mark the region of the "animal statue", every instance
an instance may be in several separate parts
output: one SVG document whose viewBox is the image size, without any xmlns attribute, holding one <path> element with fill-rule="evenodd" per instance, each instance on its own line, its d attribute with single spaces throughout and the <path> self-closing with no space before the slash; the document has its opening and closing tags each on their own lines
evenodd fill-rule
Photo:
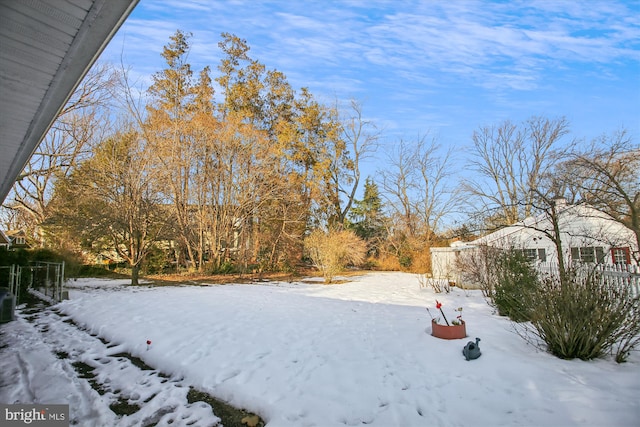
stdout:
<svg viewBox="0 0 640 427">
<path fill-rule="evenodd" d="M 465 346 L 462 351 L 462 352 L 466 359 L 468 361 L 472 359 L 476 359 L 481 356 L 481 352 L 478 344 L 480 340 L 480 338 L 476 338 L 474 343 L 473 341 L 469 341 Z"/>
</svg>

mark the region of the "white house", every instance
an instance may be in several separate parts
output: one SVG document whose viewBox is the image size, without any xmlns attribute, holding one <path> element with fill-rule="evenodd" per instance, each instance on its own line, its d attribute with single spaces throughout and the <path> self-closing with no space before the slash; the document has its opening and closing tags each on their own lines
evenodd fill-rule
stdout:
<svg viewBox="0 0 640 427">
<path fill-rule="evenodd" d="M 573 261 L 603 264 L 637 265 L 633 255 L 637 255 L 639 249 L 633 232 L 604 213 L 586 205 L 570 205 L 558 198 L 556 205 L 564 261 L 568 263 Z M 557 262 L 557 253 L 556 246 L 547 233 L 554 235 L 552 222 L 546 212 L 537 216 L 528 218 L 523 221 L 501 229 L 471 242 L 456 242 L 447 248 L 431 248 L 432 274 L 434 278 L 460 282 L 460 277 L 455 261 L 465 252 L 475 250 L 484 245 L 491 247 L 522 250 L 528 258 L 540 263 L 550 263 Z"/>
</svg>

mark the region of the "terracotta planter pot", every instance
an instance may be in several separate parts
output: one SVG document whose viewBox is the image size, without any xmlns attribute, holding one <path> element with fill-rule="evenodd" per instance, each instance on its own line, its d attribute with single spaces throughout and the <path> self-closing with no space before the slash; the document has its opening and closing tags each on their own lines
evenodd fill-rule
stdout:
<svg viewBox="0 0 640 427">
<path fill-rule="evenodd" d="M 450 325 L 450 326 L 439 324 L 434 320 L 432 322 L 432 336 L 439 338 L 446 339 L 459 339 L 467 337 L 466 330 L 466 324 L 463 320 L 460 325 Z"/>
</svg>

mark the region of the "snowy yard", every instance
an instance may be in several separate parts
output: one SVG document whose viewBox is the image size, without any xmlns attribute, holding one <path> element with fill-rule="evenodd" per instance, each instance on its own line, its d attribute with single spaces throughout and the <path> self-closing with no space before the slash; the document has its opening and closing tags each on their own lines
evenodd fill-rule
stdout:
<svg viewBox="0 0 640 427">
<path fill-rule="evenodd" d="M 70 300 L 57 305 L 58 314 L 49 313 L 29 322 L 23 314 L 17 321 L 0 326 L 0 371 L 0 402 L 69 403 L 72 417 L 79 425 L 181 425 L 213 425 L 218 421 L 207 404 L 186 402 L 184 395 L 190 386 L 260 415 L 269 427 L 284 426 L 626 426 L 636 425 L 640 412 L 640 353 L 635 351 L 627 364 L 617 364 L 612 360 L 560 360 L 531 346 L 514 333 L 509 321 L 492 313 L 479 291 L 452 290 L 450 294 L 434 294 L 431 289 L 420 289 L 416 275 L 400 273 L 374 273 L 351 278 L 345 284 L 327 285 L 309 282 L 129 288 L 120 281 L 85 279 L 70 283 Z M 444 341 L 430 336 L 430 317 L 424 307 L 434 308 L 436 297 L 451 320 L 455 308 L 462 305 L 468 339 Z M 133 414 L 117 417 L 109 409 L 110 390 L 115 389 L 142 408 Z M 102 396 L 76 375 L 68 359 L 78 360 L 97 369 L 96 380 L 106 391 Z M 481 358 L 467 362 L 461 352 L 465 342 L 480 336 Z M 151 371 L 133 371 L 119 353 L 134 355 L 170 379 Z M 102 341 L 80 332 L 72 323 L 97 335 Z"/>
</svg>

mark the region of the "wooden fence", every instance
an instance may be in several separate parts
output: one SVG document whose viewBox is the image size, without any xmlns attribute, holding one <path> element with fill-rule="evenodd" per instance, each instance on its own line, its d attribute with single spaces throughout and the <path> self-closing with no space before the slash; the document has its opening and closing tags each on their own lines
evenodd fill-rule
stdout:
<svg viewBox="0 0 640 427">
<path fill-rule="evenodd" d="M 578 263 L 573 266 L 579 274 L 581 272 L 585 273 L 593 271 L 601 272 L 603 278 L 613 285 L 630 287 L 632 295 L 636 296 L 640 295 L 640 267 L 636 265 L 624 264 L 594 264 Z M 542 262 L 535 265 L 539 272 L 545 274 L 557 274 L 558 270 L 558 264 L 551 262 Z"/>
</svg>

